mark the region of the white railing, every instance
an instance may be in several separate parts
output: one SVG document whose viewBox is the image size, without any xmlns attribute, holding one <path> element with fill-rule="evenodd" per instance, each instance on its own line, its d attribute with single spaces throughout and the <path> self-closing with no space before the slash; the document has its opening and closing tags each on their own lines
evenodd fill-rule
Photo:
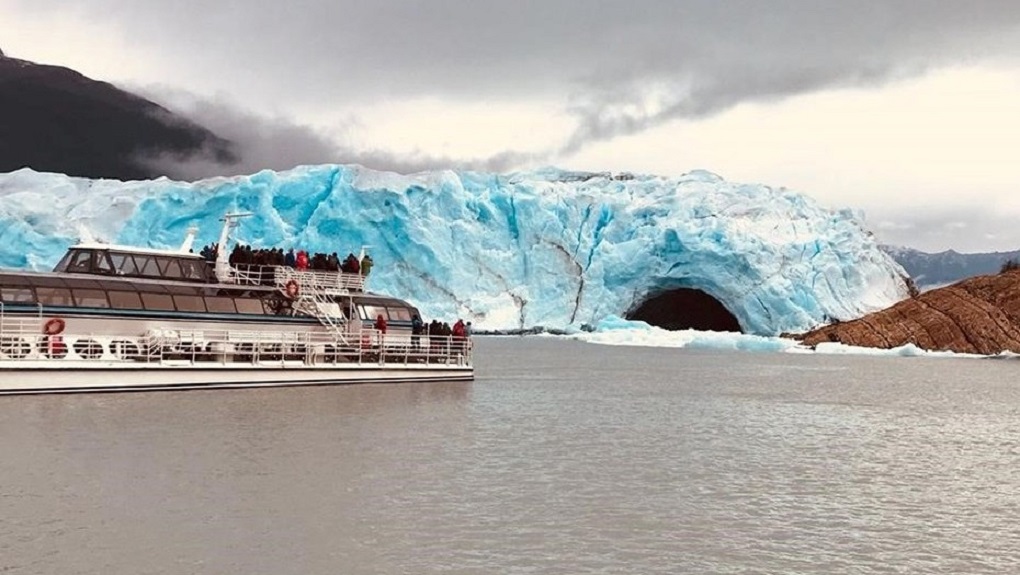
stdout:
<svg viewBox="0 0 1020 575">
<path fill-rule="evenodd" d="M 13 335 L 28 334 L 37 334 L 41 332 L 43 326 L 42 315 L 42 306 L 35 303 L 36 313 L 34 317 L 27 317 L 21 314 L 15 316 L 11 316 L 5 313 L 6 309 L 4 303 L 0 301 L 0 334 L 9 334 Z"/>
<path fill-rule="evenodd" d="M 337 294 L 364 290 L 365 278 L 359 274 L 314 270 L 300 270 L 286 266 L 269 266 L 242 264 L 232 264 L 230 270 L 230 277 L 233 282 L 242 285 L 269 285 L 284 289 L 290 281 L 295 281 L 302 288 L 314 288 L 329 293 Z"/>
<path fill-rule="evenodd" d="M 296 281 L 301 288 L 319 291 L 329 294 L 334 293 L 338 294 L 353 291 L 364 291 L 365 277 L 358 274 L 312 270 L 300 270 L 284 266 L 276 266 L 275 271 L 275 285 L 286 290 L 286 286 L 291 280 Z"/>
<path fill-rule="evenodd" d="M 472 363 L 472 347 L 470 339 L 443 336 L 411 335 L 405 333 L 383 334 L 370 328 L 349 334 L 346 341 L 339 340 L 334 334 L 320 331 L 276 332 L 221 330 L 172 330 L 150 331 L 142 335 L 81 334 L 67 333 L 48 335 L 42 332 L 41 320 L 6 316 L 0 309 L 0 365 L 26 361 L 68 364 L 103 362 L 170 365 L 248 364 L 266 367 L 293 367 L 349 364 L 370 365 L 381 367 L 415 364 L 436 364 L 467 367 Z"/>
</svg>

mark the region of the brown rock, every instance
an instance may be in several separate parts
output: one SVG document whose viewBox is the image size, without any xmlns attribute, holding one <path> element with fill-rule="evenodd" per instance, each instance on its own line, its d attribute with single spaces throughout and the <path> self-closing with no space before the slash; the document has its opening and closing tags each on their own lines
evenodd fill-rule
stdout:
<svg viewBox="0 0 1020 575">
<path fill-rule="evenodd" d="M 912 343 L 927 350 L 943 350 L 963 353 L 996 354 L 1005 351 L 1020 353 L 1020 270 L 1010 270 L 999 274 L 970 278 L 949 286 L 929 291 L 898 303 L 891 307 L 854 320 L 825 326 L 797 336 L 804 344 L 813 346 L 823 342 L 839 342 L 849 345 L 882 348 L 892 348 Z"/>
</svg>

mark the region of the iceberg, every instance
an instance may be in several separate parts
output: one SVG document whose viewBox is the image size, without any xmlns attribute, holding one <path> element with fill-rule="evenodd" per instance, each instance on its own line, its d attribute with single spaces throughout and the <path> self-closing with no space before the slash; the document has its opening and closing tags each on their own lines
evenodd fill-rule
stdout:
<svg viewBox="0 0 1020 575">
<path fill-rule="evenodd" d="M 803 194 L 764 185 L 732 183 L 703 170 L 672 178 L 644 175 L 576 172 L 550 168 L 506 174 L 446 170 L 403 175 L 348 165 L 320 165 L 193 182 L 92 180 L 24 169 L 0 175 L 0 267 L 49 270 L 69 246 L 85 233 L 111 243 L 167 248 L 179 246 L 189 227 L 198 226 L 197 246 L 214 243 L 225 212 L 252 212 L 235 230 L 233 240 L 259 247 L 275 246 L 344 255 L 366 249 L 375 261 L 368 288 L 406 298 L 420 308 L 425 318 L 466 318 L 483 330 L 547 328 L 574 332 L 613 317 L 627 318 L 651 298 L 677 290 L 696 290 L 720 303 L 746 334 L 765 336 L 802 331 L 836 320 L 848 320 L 888 306 L 908 295 L 905 272 L 878 244 L 851 210 L 829 210 Z"/>
<path fill-rule="evenodd" d="M 1007 352 L 992 356 L 944 351 L 929 351 L 912 344 L 886 349 L 851 346 L 836 342 L 826 342 L 813 346 L 806 346 L 793 339 L 784 337 L 691 330 L 667 331 L 640 321 L 626 320 L 617 316 L 610 316 L 600 322 L 595 331 L 567 334 L 565 338 L 592 344 L 616 346 L 629 346 L 696 349 L 720 351 L 732 351 L 880 357 L 906 357 L 976 359 L 1018 359 L 1019 355 Z"/>
</svg>

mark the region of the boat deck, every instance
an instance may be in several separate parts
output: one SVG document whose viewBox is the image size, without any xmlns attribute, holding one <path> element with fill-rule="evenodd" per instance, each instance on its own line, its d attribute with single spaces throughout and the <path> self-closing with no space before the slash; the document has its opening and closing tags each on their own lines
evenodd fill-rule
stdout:
<svg viewBox="0 0 1020 575">
<path fill-rule="evenodd" d="M 142 334 L 52 333 L 51 317 L 5 314 L 0 303 L 0 392 L 73 391 L 92 389 L 168 388 L 183 385 L 194 387 L 231 387 L 249 385 L 289 385 L 313 383 L 337 383 L 473 379 L 471 339 L 398 333 L 384 334 L 370 328 L 347 331 L 314 329 L 283 332 L 250 330 L 150 330 Z"/>
</svg>

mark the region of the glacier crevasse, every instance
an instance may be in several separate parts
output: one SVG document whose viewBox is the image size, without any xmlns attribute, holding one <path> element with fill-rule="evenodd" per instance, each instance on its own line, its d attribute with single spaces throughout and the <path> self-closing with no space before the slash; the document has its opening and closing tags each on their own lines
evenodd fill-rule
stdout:
<svg viewBox="0 0 1020 575">
<path fill-rule="evenodd" d="M 215 242 L 224 212 L 249 211 L 256 215 L 242 220 L 233 239 L 259 247 L 281 246 L 344 255 L 367 246 L 376 264 L 369 281 L 370 289 L 407 299 L 420 307 L 425 318 L 471 318 L 482 329 L 552 328 L 569 329 L 625 313 L 651 295 L 679 287 L 700 289 L 719 300 L 749 333 L 767 335 L 804 330 L 835 319 L 846 320 L 887 306 L 907 296 L 906 273 L 879 246 L 850 210 L 828 210 L 806 196 L 781 188 L 733 183 L 701 170 L 676 178 L 572 172 L 550 168 L 510 174 L 444 171 L 402 175 L 343 165 L 320 165 L 185 183 L 167 180 L 125 182 L 83 179 L 25 169 L 0 175 L 0 267 L 49 269 L 84 229 L 110 243 L 176 248 L 191 224 L 200 227 L 196 246 Z"/>
</svg>

